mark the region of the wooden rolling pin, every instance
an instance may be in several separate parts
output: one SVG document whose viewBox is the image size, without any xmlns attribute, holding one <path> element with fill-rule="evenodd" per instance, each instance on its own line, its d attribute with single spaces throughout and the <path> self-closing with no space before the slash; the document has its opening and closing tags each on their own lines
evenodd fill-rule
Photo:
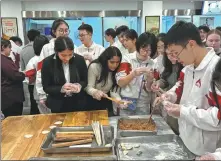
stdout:
<svg viewBox="0 0 221 161">
<path fill-rule="evenodd" d="M 67 147 L 74 145 L 79 145 L 83 144 L 92 143 L 92 139 L 84 139 L 86 140 L 81 140 L 69 142 L 61 143 L 54 143 L 52 144 L 52 148 Z"/>
<path fill-rule="evenodd" d="M 56 135 L 94 135 L 94 132 L 92 131 L 78 131 L 74 132 L 57 132 Z"/>
<path fill-rule="evenodd" d="M 78 140 L 91 139 L 93 138 L 93 135 L 71 135 L 69 136 L 56 136 L 54 139 L 54 141 L 74 141 Z"/>
</svg>

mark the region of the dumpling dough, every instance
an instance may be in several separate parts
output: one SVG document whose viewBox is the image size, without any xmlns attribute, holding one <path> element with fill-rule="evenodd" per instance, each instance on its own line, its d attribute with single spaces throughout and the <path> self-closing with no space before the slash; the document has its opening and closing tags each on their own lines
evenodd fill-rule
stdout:
<svg viewBox="0 0 221 161">
<path fill-rule="evenodd" d="M 56 127 L 57 126 L 53 126 L 53 125 L 48 128 L 52 129 Z"/>
<path fill-rule="evenodd" d="M 62 121 L 57 121 L 53 124 L 58 125 L 62 124 Z"/>
<path fill-rule="evenodd" d="M 48 130 L 44 130 L 43 132 L 42 130 L 42 134 L 46 134 L 50 132 Z"/>
<path fill-rule="evenodd" d="M 27 134 L 23 136 L 26 138 L 30 138 L 34 135 L 31 134 Z"/>
</svg>

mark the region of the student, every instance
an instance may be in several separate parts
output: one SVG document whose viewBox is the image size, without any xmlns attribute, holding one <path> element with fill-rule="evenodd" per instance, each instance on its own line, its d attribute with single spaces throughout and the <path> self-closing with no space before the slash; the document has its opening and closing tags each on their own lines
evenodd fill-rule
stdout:
<svg viewBox="0 0 221 161">
<path fill-rule="evenodd" d="M 33 47 L 33 44 L 35 37 L 40 35 L 40 32 L 38 30 L 32 29 L 28 31 L 27 36 L 29 40 L 29 43 L 24 47 L 20 53 L 20 57 L 21 71 L 24 71 L 30 59 L 34 57 L 35 55 Z M 34 92 L 34 84 L 29 84 L 28 87 L 30 97 L 31 109 L 31 114 L 37 114 L 39 113 L 37 105 L 35 100 L 34 99 L 33 90 Z"/>
<path fill-rule="evenodd" d="M 48 94 L 46 105 L 49 109 L 50 108 L 52 113 L 57 113 L 68 112 L 79 111 L 84 110 L 85 96 L 84 91 L 83 91 L 87 84 L 87 67 L 83 57 L 77 54 L 74 54 L 73 49 L 74 51 L 74 45 L 72 41 L 69 37 L 58 37 L 55 41 L 55 54 L 52 55 L 44 59 L 42 69 L 42 83 L 44 91 Z"/>
<path fill-rule="evenodd" d="M 213 119 L 219 123 L 216 124 L 219 125 L 220 125 L 220 120 L 219 122 L 217 121 L 216 116 L 216 114 L 218 118 L 221 119 L 221 59 L 220 59 L 215 68 L 214 73 L 213 71 L 211 82 L 209 94 L 207 96 L 208 102 L 210 105 L 211 106 L 215 106 L 213 110 L 214 112 L 215 119 Z M 209 153 L 204 155 L 199 158 L 199 160 L 221 160 L 221 148 L 219 148 L 213 153 Z"/>
<path fill-rule="evenodd" d="M 88 72 L 88 84 L 86 88 L 86 91 L 89 95 L 87 102 L 88 106 L 89 108 L 89 106 L 94 108 L 94 110 L 102 110 L 107 109 L 109 114 L 109 116 L 113 116 L 115 112 L 116 115 L 116 108 L 114 112 L 113 109 L 112 102 L 106 98 L 105 97 L 112 95 L 117 92 L 118 86 L 116 82 L 115 75 L 119 67 L 122 57 L 121 53 L 119 49 L 111 46 L 111 47 L 106 48 L 104 52 L 95 60 L 89 65 Z M 119 94 L 114 96 L 118 96 L 117 99 L 119 99 Z"/>
<path fill-rule="evenodd" d="M 160 33 L 157 37 L 157 51 L 155 56 L 154 57 L 155 68 L 156 72 L 155 70 L 156 73 L 157 71 L 160 76 L 164 70 L 163 61 L 163 57 L 165 54 L 165 38 L 166 34 L 164 33 Z"/>
<path fill-rule="evenodd" d="M 66 21 L 65 21 L 62 19 L 57 19 L 53 22 L 51 30 L 51 36 L 53 37 L 48 44 L 44 45 L 42 49 L 41 54 L 40 54 L 37 68 L 36 83 L 37 95 L 38 93 L 39 99 L 41 104 L 45 105 L 46 95 L 44 91 L 42 86 L 41 73 L 42 64 L 44 59 L 49 56 L 54 54 L 55 53 L 54 49 L 54 45 L 56 38 L 57 38 L 61 36 L 67 37 L 69 34 L 70 33 L 69 26 Z"/>
<path fill-rule="evenodd" d="M 9 40 L 13 41 L 17 46 L 21 47 L 23 44 L 22 40 L 20 40 L 22 39 L 17 36 L 12 36 L 12 38 L 11 36 Z"/>
<path fill-rule="evenodd" d="M 210 30 L 209 27 L 205 26 L 199 26 L 198 29 L 200 33 L 201 40 L 205 46 L 206 43 L 206 40 L 207 34 Z"/>
<path fill-rule="evenodd" d="M 111 46 L 115 43 L 116 33 L 114 29 L 112 28 L 108 28 L 105 32 L 105 40 L 110 43 L 110 47 Z"/>
<path fill-rule="evenodd" d="M 34 102 L 35 100 L 36 106 L 31 106 L 31 114 L 38 114 L 40 112 L 41 114 L 48 113 L 50 113 L 49 112 L 48 108 L 39 103 L 39 100 L 36 89 L 36 81 L 37 65 L 41 51 L 44 45 L 49 43 L 49 41 L 47 37 L 42 35 L 41 36 L 37 36 L 34 41 L 32 45 L 34 52 L 35 56 L 32 58 L 31 58 L 26 67 L 26 69 L 25 73 L 28 80 L 27 82 L 33 86 L 33 88 L 32 93 L 33 91 L 32 97 L 31 95 L 29 96 L 33 98 L 32 99 Z"/>
<path fill-rule="evenodd" d="M 133 53 L 136 52 L 136 40 L 138 39 L 138 35 L 136 31 L 132 29 L 125 31 L 123 35 L 123 44 L 128 51 L 129 53 Z"/>
<path fill-rule="evenodd" d="M 221 57 L 221 31 L 220 31 L 216 29 L 212 30 L 210 30 L 207 35 L 207 39 L 206 44 L 208 47 L 213 47 L 213 48 L 217 55 Z"/>
<path fill-rule="evenodd" d="M 168 49 L 171 53 L 171 56 L 176 59 L 185 66 L 181 72 L 179 80 L 173 88 L 161 96 L 161 100 L 162 99 L 170 102 L 164 102 L 164 108 L 169 115 L 178 119 L 179 128 L 180 136 L 186 147 L 193 153 L 197 155 L 202 155 L 208 152 L 214 152 L 216 148 L 221 147 L 221 125 L 217 123 L 221 121 L 217 117 L 217 109 L 209 105 L 206 98 L 207 93 L 209 93 L 210 82 L 213 70 L 219 59 L 215 52 L 212 48 L 205 48 L 200 38 L 199 31 L 194 24 L 181 21 L 178 21 L 168 32 L 166 38 L 166 42 L 168 45 Z M 176 102 L 181 102 L 178 104 L 172 104 Z"/>
<path fill-rule="evenodd" d="M 128 54 L 129 60 L 128 58 L 128 62 L 121 63 L 121 65 L 116 75 L 117 83 L 121 88 L 121 90 L 120 94 L 122 98 L 123 99 L 128 100 L 133 102 L 133 104 L 129 104 L 128 108 L 120 110 L 120 115 L 146 115 L 150 113 L 151 91 L 146 91 L 145 87 L 144 86 L 144 82 L 149 82 L 149 84 L 153 81 L 153 77 L 151 72 L 151 68 L 154 66 L 154 62 L 151 58 L 156 52 L 156 39 L 155 35 L 148 32 L 145 32 L 139 36 L 136 42 L 136 50 L 137 52 L 132 54 Z"/>
<path fill-rule="evenodd" d="M 129 53 L 127 49 L 125 48 L 124 44 L 124 40 L 123 35 L 125 31 L 129 30 L 129 28 L 127 26 L 124 25 L 120 26 L 116 29 L 116 33 L 118 40 L 112 45 L 116 47 L 121 51 L 122 55 L 123 56 Z"/>
<path fill-rule="evenodd" d="M 104 47 L 100 45 L 95 43 L 92 39 L 93 33 L 93 29 L 91 25 L 87 24 L 83 24 L 78 28 L 79 32 L 79 38 L 82 43 L 82 45 L 78 47 L 77 47 L 75 52 L 80 55 L 84 57 L 85 60 L 87 65 L 89 65 L 93 60 L 97 59 L 104 50 Z"/>
<path fill-rule="evenodd" d="M 28 31 L 27 36 L 29 40 L 29 43 L 25 46 L 24 47 L 20 53 L 21 69 L 23 71 L 24 71 L 30 59 L 34 57 L 35 55 L 33 47 L 33 43 L 35 38 L 36 37 L 40 35 L 40 32 L 38 30 L 32 29 Z"/>
<path fill-rule="evenodd" d="M 21 72 L 19 72 L 17 67 L 15 63 L 13 62 L 9 56 L 11 51 L 11 44 L 9 40 L 6 40 L 2 39 L 1 42 L 1 103 L 2 107 L 1 109 L 5 117 L 22 115 L 24 98 L 23 83 L 24 78 L 25 80 L 25 74 Z"/>
<path fill-rule="evenodd" d="M 20 55 L 22 48 L 21 49 L 22 41 L 19 37 L 15 36 L 14 36 L 9 39 L 11 44 L 11 52 L 9 56 L 17 66 L 18 70 L 20 67 Z"/>
<path fill-rule="evenodd" d="M 169 90 L 175 85 L 178 80 L 180 73 L 183 68 L 182 64 L 181 64 L 175 59 L 171 56 L 172 54 L 167 49 L 165 53 L 163 56 L 163 62 L 164 70 L 161 75 L 160 79 L 153 83 L 151 87 L 152 91 L 155 92 L 159 91 L 159 88 L 164 89 L 162 90 L 167 91 Z M 162 111 L 162 114 L 166 121 L 169 126 L 171 127 L 175 134 L 179 135 L 178 121 L 177 119 L 170 116 L 166 115 L 164 111 Z M 179 103 L 178 101 L 177 103 Z"/>
</svg>

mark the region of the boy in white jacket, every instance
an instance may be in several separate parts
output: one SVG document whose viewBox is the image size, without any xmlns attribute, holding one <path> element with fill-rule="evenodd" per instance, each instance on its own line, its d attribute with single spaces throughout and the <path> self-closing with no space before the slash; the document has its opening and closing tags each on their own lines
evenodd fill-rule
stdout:
<svg viewBox="0 0 221 161">
<path fill-rule="evenodd" d="M 208 96 L 212 74 L 215 66 L 219 60 L 219 57 L 217 56 L 212 48 L 205 48 L 201 41 L 198 29 L 192 23 L 188 23 L 180 21 L 175 24 L 168 32 L 166 38 L 166 42 L 169 50 L 172 56 L 185 66 L 182 72 L 181 77 L 178 83 L 169 91 L 165 94 L 160 97 L 164 100 L 164 107 L 168 114 L 169 115 L 178 118 L 180 136 L 187 148 L 193 153 L 197 155 L 203 155 L 207 152 L 214 152 L 217 148 L 221 147 L 221 127 L 219 113 L 219 109 L 215 105 L 211 105 L 208 100 Z M 178 101 L 180 104 L 173 104 Z"/>
</svg>

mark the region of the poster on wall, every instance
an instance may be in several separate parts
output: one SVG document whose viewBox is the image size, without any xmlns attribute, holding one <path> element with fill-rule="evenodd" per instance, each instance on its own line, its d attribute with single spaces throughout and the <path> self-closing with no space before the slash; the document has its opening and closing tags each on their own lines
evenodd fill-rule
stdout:
<svg viewBox="0 0 221 161">
<path fill-rule="evenodd" d="M 156 36 L 159 34 L 160 30 L 160 16 L 146 16 L 145 19 L 145 31 L 148 32 L 154 33 Z"/>
<path fill-rule="evenodd" d="M 17 18 L 1 18 L 2 30 L 2 34 L 6 37 L 18 36 L 18 31 Z"/>
</svg>

